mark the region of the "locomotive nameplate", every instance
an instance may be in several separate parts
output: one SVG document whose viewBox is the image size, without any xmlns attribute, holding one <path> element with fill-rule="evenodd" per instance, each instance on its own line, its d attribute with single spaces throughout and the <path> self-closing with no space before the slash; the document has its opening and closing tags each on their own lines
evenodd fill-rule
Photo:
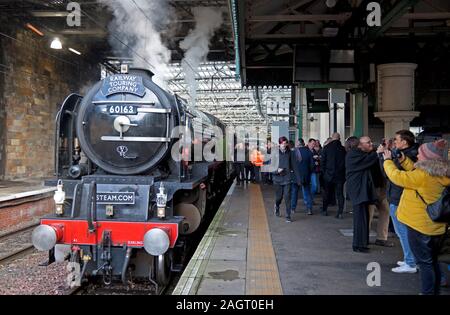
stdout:
<svg viewBox="0 0 450 315">
<path fill-rule="evenodd" d="M 97 194 L 96 198 L 97 204 L 135 204 L 135 192 L 97 192 Z"/>
<path fill-rule="evenodd" d="M 145 86 L 144 88 L 142 77 L 134 75 L 117 74 L 105 78 L 101 90 L 102 94 L 107 97 L 107 96 L 118 93 L 124 93 L 133 94 L 142 97 L 145 95 Z"/>
</svg>

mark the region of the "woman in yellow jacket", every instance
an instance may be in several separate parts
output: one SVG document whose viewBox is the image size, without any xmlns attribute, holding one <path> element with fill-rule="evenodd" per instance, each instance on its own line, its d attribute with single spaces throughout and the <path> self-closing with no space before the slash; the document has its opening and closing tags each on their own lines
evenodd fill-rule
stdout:
<svg viewBox="0 0 450 315">
<path fill-rule="evenodd" d="M 445 233 L 446 224 L 433 222 L 426 212 L 426 205 L 420 196 L 429 204 L 433 203 L 439 199 L 446 186 L 450 186 L 450 161 L 446 160 L 444 151 L 447 142 L 443 139 L 430 143 L 426 143 L 419 146 L 418 162 L 414 163 L 408 158 L 404 156 L 399 160 L 404 170 L 399 170 L 392 160 L 391 152 L 386 150 L 384 154 L 384 167 L 386 174 L 393 183 L 404 188 L 397 211 L 397 218 L 408 227 L 408 239 L 410 246 L 420 270 L 422 294 L 439 294 L 441 272 L 437 258 L 441 236 Z"/>
</svg>

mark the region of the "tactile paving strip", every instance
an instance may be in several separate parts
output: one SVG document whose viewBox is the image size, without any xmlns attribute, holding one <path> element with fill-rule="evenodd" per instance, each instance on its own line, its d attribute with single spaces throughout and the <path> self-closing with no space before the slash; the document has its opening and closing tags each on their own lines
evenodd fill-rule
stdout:
<svg viewBox="0 0 450 315">
<path fill-rule="evenodd" d="M 261 191 L 259 186 L 255 185 L 250 185 L 249 189 L 250 197 L 249 222 L 248 241 L 247 260 L 246 295 L 281 295 L 283 293 L 276 260 L 264 205 Z"/>
</svg>

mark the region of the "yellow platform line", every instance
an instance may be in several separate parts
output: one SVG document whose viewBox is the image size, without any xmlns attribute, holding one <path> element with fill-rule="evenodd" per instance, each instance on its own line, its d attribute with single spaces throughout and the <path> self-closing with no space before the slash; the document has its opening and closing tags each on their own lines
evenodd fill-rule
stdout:
<svg viewBox="0 0 450 315">
<path fill-rule="evenodd" d="M 247 261 L 246 284 L 246 295 L 282 295 L 283 293 L 271 237 L 265 208 L 261 191 L 259 185 L 249 185 L 250 198 L 249 221 L 248 240 Z"/>
</svg>

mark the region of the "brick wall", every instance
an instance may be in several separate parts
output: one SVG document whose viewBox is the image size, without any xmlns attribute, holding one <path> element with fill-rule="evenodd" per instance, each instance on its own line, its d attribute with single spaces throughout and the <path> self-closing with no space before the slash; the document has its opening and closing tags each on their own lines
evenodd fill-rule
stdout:
<svg viewBox="0 0 450 315">
<path fill-rule="evenodd" d="M 11 228 L 13 226 L 25 224 L 45 215 L 54 212 L 55 205 L 53 197 L 47 197 L 37 201 L 32 201 L 17 205 L 0 208 L 0 231 Z"/>
<path fill-rule="evenodd" d="M 52 176 L 54 171 L 54 146 L 55 116 L 61 104 L 68 94 L 81 90 L 87 82 L 99 77 L 99 67 L 94 64 L 89 64 L 84 60 L 70 53 L 50 49 L 48 39 L 44 39 L 25 29 L 20 22 L 16 23 L 9 21 L 9 33 L 15 40 L 3 37 L 0 42 L 1 60 L 0 75 L 0 118 L 3 123 L 0 133 L 0 152 L 2 161 L 0 165 L 0 176 L 8 180 L 15 180 L 29 178 L 39 178 Z"/>
</svg>

